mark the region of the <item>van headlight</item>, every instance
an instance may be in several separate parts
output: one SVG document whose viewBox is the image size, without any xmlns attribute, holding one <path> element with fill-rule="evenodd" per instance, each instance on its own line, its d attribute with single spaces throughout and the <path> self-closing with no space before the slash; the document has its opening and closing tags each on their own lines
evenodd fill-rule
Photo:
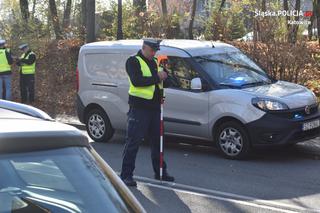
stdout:
<svg viewBox="0 0 320 213">
<path fill-rule="evenodd" d="M 275 111 L 286 110 L 290 108 L 287 105 L 276 100 L 269 99 L 265 98 L 253 98 L 252 100 L 252 104 L 256 107 L 264 111 Z"/>
</svg>

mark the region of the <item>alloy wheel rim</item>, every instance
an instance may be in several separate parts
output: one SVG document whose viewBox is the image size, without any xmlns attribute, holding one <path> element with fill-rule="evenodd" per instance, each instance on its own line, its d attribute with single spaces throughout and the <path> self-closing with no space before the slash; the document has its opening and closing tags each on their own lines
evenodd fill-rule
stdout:
<svg viewBox="0 0 320 213">
<path fill-rule="evenodd" d="M 98 114 L 94 114 L 90 116 L 88 123 L 88 128 L 90 133 L 94 138 L 98 139 L 102 138 L 105 133 L 106 130 L 105 125 L 104 119 L 99 115 Z"/>
<path fill-rule="evenodd" d="M 236 129 L 231 127 L 227 127 L 229 128 L 225 128 L 221 133 L 219 137 L 219 144 L 224 153 L 228 155 L 229 156 L 235 156 L 239 154 L 242 150 L 243 146 L 243 141 L 241 133 Z"/>
</svg>

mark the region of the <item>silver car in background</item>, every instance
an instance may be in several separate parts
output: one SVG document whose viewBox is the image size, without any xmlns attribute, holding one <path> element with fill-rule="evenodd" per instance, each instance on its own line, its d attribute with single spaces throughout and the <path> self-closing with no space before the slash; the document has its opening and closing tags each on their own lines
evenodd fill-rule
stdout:
<svg viewBox="0 0 320 213">
<path fill-rule="evenodd" d="M 87 137 L 74 127 L 56 122 L 44 112 L 35 108 L 26 105 L 0 100 L 0 213 L 14 212 L 47 213 L 53 212 L 66 213 L 79 213 L 88 212 L 101 213 L 112 212 L 116 213 L 129 212 L 146 212 L 129 190 L 115 173 L 94 150 L 90 145 Z"/>
</svg>

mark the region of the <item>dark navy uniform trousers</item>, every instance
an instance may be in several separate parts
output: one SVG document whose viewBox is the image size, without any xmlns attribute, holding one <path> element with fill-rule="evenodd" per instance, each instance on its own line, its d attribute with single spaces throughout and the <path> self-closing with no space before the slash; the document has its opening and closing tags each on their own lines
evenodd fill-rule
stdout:
<svg viewBox="0 0 320 213">
<path fill-rule="evenodd" d="M 151 157 L 154 173 L 159 176 L 160 168 L 160 110 L 135 108 L 130 107 L 128 114 L 126 139 L 125 144 L 123 155 L 122 171 L 120 175 L 122 179 L 125 179 L 133 176 L 133 172 L 135 168 L 135 162 L 137 153 L 140 145 L 143 139 L 150 141 L 151 153 Z M 163 173 L 166 174 L 166 164 L 167 163 L 163 162 Z"/>
</svg>

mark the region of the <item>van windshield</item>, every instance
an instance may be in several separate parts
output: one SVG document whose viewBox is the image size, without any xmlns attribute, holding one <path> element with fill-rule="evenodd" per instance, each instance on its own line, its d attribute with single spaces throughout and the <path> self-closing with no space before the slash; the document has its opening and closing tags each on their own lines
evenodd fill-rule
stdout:
<svg viewBox="0 0 320 213">
<path fill-rule="evenodd" d="M 227 53 L 206 55 L 195 57 L 195 59 L 203 68 L 207 72 L 211 78 L 221 86 L 224 86 L 234 88 L 239 88 L 255 86 L 273 83 L 268 76 L 259 66 L 244 54 L 240 52 L 229 52 Z"/>
</svg>

